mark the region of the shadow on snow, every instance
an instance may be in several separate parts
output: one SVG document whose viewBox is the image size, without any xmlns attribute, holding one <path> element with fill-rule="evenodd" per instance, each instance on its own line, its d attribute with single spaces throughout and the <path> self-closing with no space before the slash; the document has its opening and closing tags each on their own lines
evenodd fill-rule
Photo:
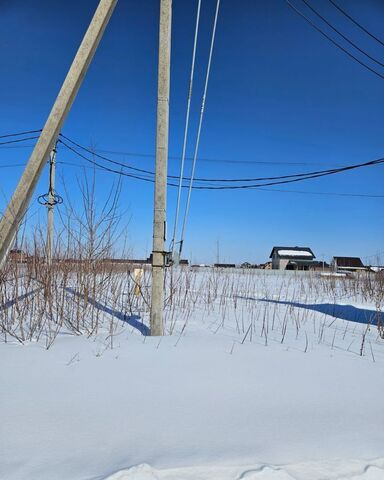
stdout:
<svg viewBox="0 0 384 480">
<path fill-rule="evenodd" d="M 150 336 L 150 329 L 141 321 L 140 316 L 136 315 L 127 315 L 123 313 L 113 309 L 108 306 L 101 303 L 92 298 L 88 297 L 87 301 L 96 308 L 107 313 L 137 329 L 142 335 L 146 336 Z M 68 287 L 66 291 L 84 300 L 84 295 L 76 291 L 72 288 Z"/>
<path fill-rule="evenodd" d="M 41 290 L 42 290 L 42 287 L 38 288 L 37 288 L 18 297 L 14 299 L 10 300 L 6 302 L 2 305 L 0 307 L 0 312 L 9 308 L 13 305 L 22 300 L 36 293 Z"/>
<path fill-rule="evenodd" d="M 269 299 L 259 299 L 248 297 L 237 297 L 246 300 L 252 300 L 291 306 L 315 311 L 337 318 L 363 324 L 377 325 L 384 323 L 384 313 L 372 310 L 358 308 L 351 305 L 341 305 L 329 303 L 317 304 L 309 304 L 286 301 L 281 301 Z"/>
</svg>

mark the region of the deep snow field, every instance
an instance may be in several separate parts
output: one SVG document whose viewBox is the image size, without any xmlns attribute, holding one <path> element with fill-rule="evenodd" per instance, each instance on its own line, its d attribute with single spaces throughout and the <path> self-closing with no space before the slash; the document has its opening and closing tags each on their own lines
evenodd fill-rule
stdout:
<svg viewBox="0 0 384 480">
<path fill-rule="evenodd" d="M 62 288 L 62 299 L 68 310 L 56 309 L 47 322 L 44 311 L 40 312 L 40 336 L 31 330 L 31 310 L 42 294 L 39 283 L 30 282 L 18 289 L 20 301 L 3 294 L 1 312 L 3 329 L 0 345 L 0 407 L 2 414 L 0 430 L 0 479 L 9 480 L 209 480 L 337 480 L 384 480 L 384 342 L 377 327 L 382 318 L 382 288 L 360 279 L 328 278 L 299 272 L 223 271 L 176 271 L 167 284 L 166 337 L 146 337 L 148 321 L 147 274 L 143 278 L 143 295 L 138 299 L 131 295 L 132 285 L 119 273 L 119 286 L 98 290 L 97 299 L 87 294 L 87 301 L 75 282 Z M 74 334 L 68 311 L 75 315 L 81 308 L 86 321 L 80 329 L 84 335 Z M 52 324 L 59 325 L 53 336 Z M 125 307 L 129 296 L 130 308 Z"/>
</svg>

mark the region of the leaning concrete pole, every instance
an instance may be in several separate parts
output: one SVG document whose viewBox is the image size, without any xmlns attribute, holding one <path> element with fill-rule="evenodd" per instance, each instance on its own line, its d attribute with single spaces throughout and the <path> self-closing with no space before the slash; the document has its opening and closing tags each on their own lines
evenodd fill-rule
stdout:
<svg viewBox="0 0 384 480">
<path fill-rule="evenodd" d="M 161 0 L 160 5 L 159 57 L 158 64 L 158 85 L 157 118 L 156 157 L 154 207 L 153 236 L 152 265 L 152 289 L 150 323 L 151 335 L 158 336 L 163 334 L 164 279 L 165 265 L 165 254 L 164 249 L 165 243 L 167 171 L 168 149 L 169 92 L 170 82 L 171 25 L 172 9 L 172 0 Z"/>
<path fill-rule="evenodd" d="M 0 266 L 2 265 L 11 246 L 19 224 L 24 216 L 29 203 L 48 156 L 61 129 L 64 121 L 71 107 L 108 22 L 118 0 L 100 0 L 98 7 L 89 26 L 54 104 L 38 141 L 35 146 L 30 158 L 9 204 L 0 222 Z"/>
</svg>

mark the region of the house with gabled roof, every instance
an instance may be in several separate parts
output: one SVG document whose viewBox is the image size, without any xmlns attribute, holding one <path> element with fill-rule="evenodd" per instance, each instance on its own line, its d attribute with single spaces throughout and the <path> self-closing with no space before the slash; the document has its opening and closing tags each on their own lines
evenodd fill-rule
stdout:
<svg viewBox="0 0 384 480">
<path fill-rule="evenodd" d="M 352 272 L 368 270 L 370 268 L 365 266 L 359 257 L 346 257 L 334 256 L 332 262 L 332 266 L 334 271 L 342 270 L 343 271 L 350 271 Z"/>
<path fill-rule="evenodd" d="M 275 246 L 272 250 L 270 256 L 272 260 L 272 269 L 285 270 L 310 270 L 313 264 L 313 260 L 316 258 L 312 250 L 308 247 L 301 247 L 297 246 L 293 247 Z"/>
</svg>

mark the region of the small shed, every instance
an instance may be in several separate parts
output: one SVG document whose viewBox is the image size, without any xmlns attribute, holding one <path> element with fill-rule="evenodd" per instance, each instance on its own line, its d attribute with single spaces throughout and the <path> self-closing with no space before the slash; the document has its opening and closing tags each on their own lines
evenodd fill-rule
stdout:
<svg viewBox="0 0 384 480">
<path fill-rule="evenodd" d="M 315 255 L 309 247 L 300 247 L 298 246 L 292 247 L 274 246 L 269 257 L 272 259 L 272 269 L 285 270 L 310 270 L 312 266 Z"/>
</svg>

